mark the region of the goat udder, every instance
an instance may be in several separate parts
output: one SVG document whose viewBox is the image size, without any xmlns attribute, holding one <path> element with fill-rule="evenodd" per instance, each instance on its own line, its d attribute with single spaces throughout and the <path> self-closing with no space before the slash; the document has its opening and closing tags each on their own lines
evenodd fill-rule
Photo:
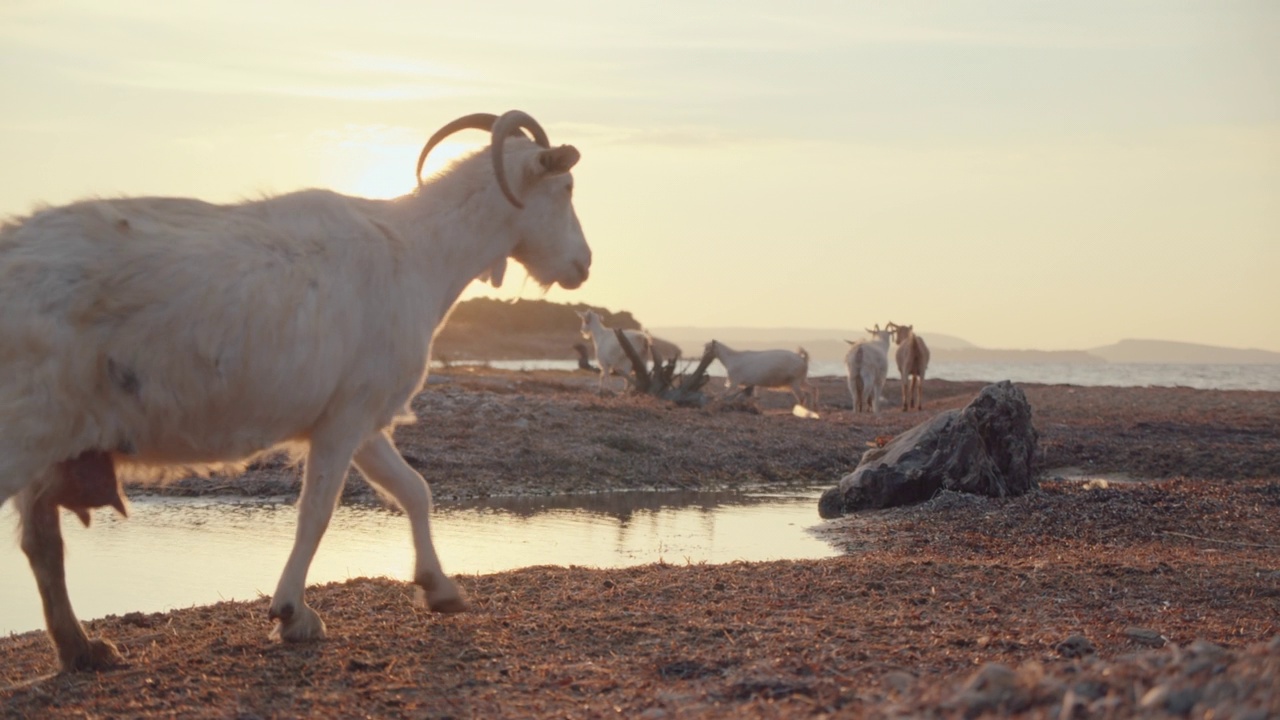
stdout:
<svg viewBox="0 0 1280 720">
<path fill-rule="evenodd" d="M 108 506 L 116 509 L 121 515 L 128 516 L 111 454 L 98 450 L 83 451 L 78 457 L 58 463 L 58 480 L 52 496 L 54 502 L 74 513 L 87 528 L 90 523 L 89 509 Z"/>
</svg>

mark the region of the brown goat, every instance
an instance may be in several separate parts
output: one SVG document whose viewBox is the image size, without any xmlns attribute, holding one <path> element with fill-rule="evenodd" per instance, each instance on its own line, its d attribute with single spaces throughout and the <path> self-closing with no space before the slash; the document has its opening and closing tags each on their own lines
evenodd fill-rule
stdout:
<svg viewBox="0 0 1280 720">
<path fill-rule="evenodd" d="M 923 409 L 922 389 L 930 357 L 930 353 L 924 340 L 914 333 L 912 325 L 900 325 L 890 322 L 886 327 L 894 333 L 898 347 L 895 354 L 896 363 L 900 374 L 902 393 L 902 411 Z"/>
</svg>

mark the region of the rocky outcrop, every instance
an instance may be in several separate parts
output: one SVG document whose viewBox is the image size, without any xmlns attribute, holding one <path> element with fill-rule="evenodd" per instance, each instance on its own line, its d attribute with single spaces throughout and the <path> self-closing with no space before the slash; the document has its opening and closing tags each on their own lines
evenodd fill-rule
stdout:
<svg viewBox="0 0 1280 720">
<path fill-rule="evenodd" d="M 1038 437 L 1031 421 L 1031 409 L 1022 390 L 1007 381 L 986 386 L 967 407 L 942 413 L 900 435 L 882 447 L 867 451 L 854 471 L 842 478 L 837 486 L 826 491 L 819 501 L 819 514 L 824 518 L 834 518 L 850 512 L 924 502 L 941 489 L 998 497 L 1020 495 L 1037 486 L 1033 469 Z"/>
</svg>

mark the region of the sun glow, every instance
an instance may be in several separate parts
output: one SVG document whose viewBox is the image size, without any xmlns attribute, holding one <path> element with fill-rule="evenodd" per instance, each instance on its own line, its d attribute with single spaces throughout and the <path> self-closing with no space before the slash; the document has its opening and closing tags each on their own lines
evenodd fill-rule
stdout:
<svg viewBox="0 0 1280 720">
<path fill-rule="evenodd" d="M 390 199 L 411 193 L 415 186 L 414 182 L 404 168 L 379 164 L 369 166 L 363 171 L 347 177 L 344 182 L 334 183 L 335 189 L 345 194 L 376 199 Z"/>
<path fill-rule="evenodd" d="M 336 163 L 327 185 L 342 193 L 377 199 L 388 199 L 405 195 L 413 191 L 417 183 L 413 175 L 417 154 L 421 149 L 402 144 L 367 143 L 363 145 L 364 159 Z M 447 168 L 450 164 L 474 151 L 478 146 L 474 144 L 445 141 L 433 149 L 422 171 L 422 179 L 427 179 Z"/>
<path fill-rule="evenodd" d="M 423 168 L 422 177 L 426 179 L 448 168 L 452 163 L 465 157 L 483 146 L 483 143 L 476 143 L 443 141 L 433 149 Z"/>
</svg>

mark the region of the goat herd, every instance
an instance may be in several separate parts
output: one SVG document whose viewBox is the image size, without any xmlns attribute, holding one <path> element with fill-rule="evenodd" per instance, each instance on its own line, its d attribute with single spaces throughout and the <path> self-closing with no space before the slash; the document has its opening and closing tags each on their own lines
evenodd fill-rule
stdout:
<svg viewBox="0 0 1280 720">
<path fill-rule="evenodd" d="M 408 403 L 425 383 L 433 334 L 463 290 L 475 279 L 500 286 L 509 258 L 519 262 L 539 285 L 576 288 L 588 279 L 592 255 L 572 205 L 573 169 L 581 155 L 572 145 L 552 147 L 543 128 L 525 112 L 498 115 L 479 113 L 457 118 L 430 136 L 418 159 L 418 188 L 404 197 L 379 201 L 315 189 L 222 205 L 192 199 L 155 197 L 90 199 L 43 209 L 0 225 L 0 481 L 0 504 L 15 501 L 21 546 L 35 577 L 50 638 L 64 672 L 108 668 L 123 660 L 112 643 L 88 636 L 72 609 L 66 582 L 60 508 L 89 522 L 91 509 L 109 506 L 126 513 L 121 478 L 167 479 L 242 468 L 256 456 L 284 449 L 305 459 L 295 540 L 267 612 L 279 641 L 296 642 L 325 637 L 324 621 L 303 601 L 306 575 L 351 465 L 405 510 L 413 534 L 416 585 L 429 610 L 459 612 L 469 607 L 461 588 L 442 571 L 430 534 L 431 492 L 421 475 L 405 462 L 391 439 L 395 425 L 414 421 Z M 739 354 L 716 342 L 712 347 L 735 383 L 804 389 L 808 357 L 784 351 Z M 874 411 L 884 377 L 889 329 L 851 350 L 851 388 Z M 420 178 L 425 158 L 444 138 L 467 128 L 489 132 L 489 145 L 429 179 Z M 922 381 L 928 354 L 919 340 L 906 343 L 908 370 Z M 901 343 L 912 338 L 910 326 L 892 327 Z M 615 359 L 598 345 L 600 363 L 612 369 Z"/>
<path fill-rule="evenodd" d="M 848 342 L 850 346 L 845 358 L 848 386 L 855 412 L 879 412 L 880 399 L 888 368 L 888 353 L 891 337 L 897 345 L 895 358 L 902 382 L 902 411 L 919 410 L 923 408 L 923 384 L 930 356 L 926 342 L 914 333 L 913 326 L 889 322 L 884 330 L 878 324 L 867 330 L 868 338 Z M 798 406 L 815 409 L 817 403 L 816 391 L 807 381 L 809 355 L 803 348 L 793 351 L 780 349 L 762 350 L 735 350 L 713 339 L 704 350 L 725 367 L 728 385 L 749 395 L 755 387 L 790 389 Z M 592 340 L 600 372 L 598 391 L 603 391 L 606 377 L 615 373 L 625 375 L 631 364 L 613 330 L 605 326 L 596 311 L 578 312 L 582 322 L 581 335 Z M 680 351 L 674 344 L 639 330 L 623 330 L 626 339 L 641 357 L 652 357 L 656 364 L 679 357 Z"/>
</svg>

